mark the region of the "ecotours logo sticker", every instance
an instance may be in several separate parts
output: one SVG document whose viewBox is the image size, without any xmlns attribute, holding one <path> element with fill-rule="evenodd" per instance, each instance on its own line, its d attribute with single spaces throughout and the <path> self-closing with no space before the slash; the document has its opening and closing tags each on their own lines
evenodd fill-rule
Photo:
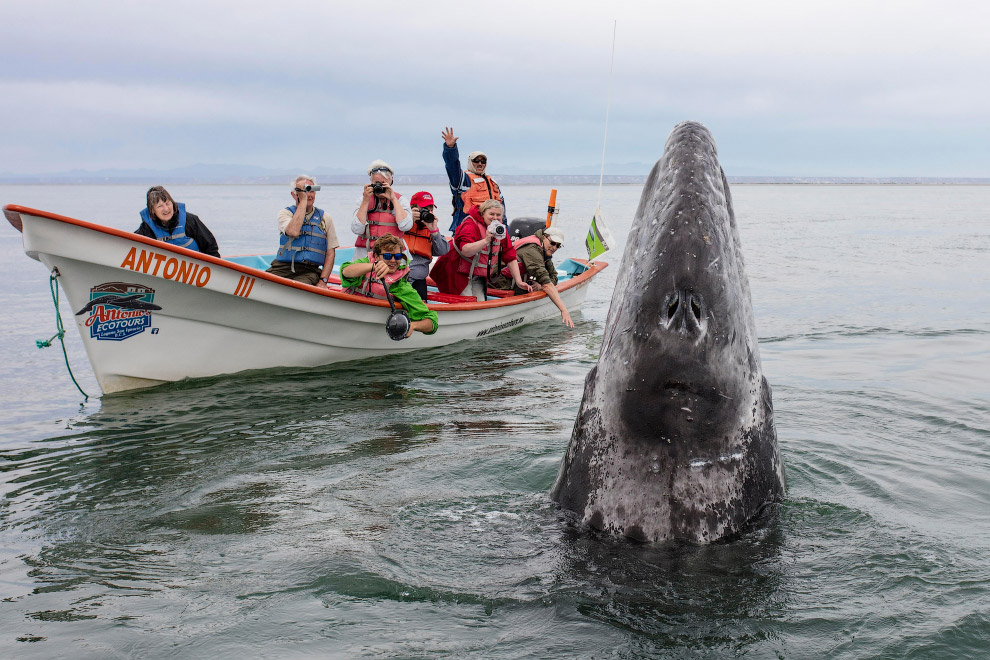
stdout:
<svg viewBox="0 0 990 660">
<path fill-rule="evenodd" d="M 141 333 L 151 326 L 151 314 L 153 310 L 161 310 L 162 307 L 153 303 L 155 291 L 149 287 L 138 284 L 119 282 L 109 282 L 91 288 L 90 301 L 75 314 L 79 316 L 88 312 L 90 316 L 85 320 L 85 325 L 90 328 L 90 337 L 99 340 L 121 341 Z"/>
</svg>

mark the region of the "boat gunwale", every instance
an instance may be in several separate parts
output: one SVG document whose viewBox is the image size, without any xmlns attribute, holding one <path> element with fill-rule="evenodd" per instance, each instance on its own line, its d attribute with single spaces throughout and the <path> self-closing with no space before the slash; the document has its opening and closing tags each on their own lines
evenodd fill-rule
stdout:
<svg viewBox="0 0 990 660">
<path fill-rule="evenodd" d="M 207 254 L 115 228 L 16 204 L 3 205 L 4 214 L 10 224 L 23 234 L 23 222 L 21 214 L 57 221 L 147 245 L 154 248 L 196 259 L 277 284 L 349 302 L 379 307 L 390 307 L 386 301 L 301 283 Z M 508 297 L 482 302 L 430 303 L 426 306 L 433 311 L 474 311 L 529 303 L 547 297 L 543 291 Z M 589 262 L 584 259 L 570 258 L 575 262 L 588 267 L 584 272 L 569 278 L 557 287 L 558 292 L 565 291 L 586 281 L 608 266 L 607 262 Z"/>
</svg>

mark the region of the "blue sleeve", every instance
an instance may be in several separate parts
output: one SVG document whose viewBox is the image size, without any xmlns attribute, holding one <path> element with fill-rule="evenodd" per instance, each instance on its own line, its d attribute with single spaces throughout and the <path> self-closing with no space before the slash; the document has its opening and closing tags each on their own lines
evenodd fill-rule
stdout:
<svg viewBox="0 0 990 660">
<path fill-rule="evenodd" d="M 449 184 L 452 194 L 456 194 L 462 186 L 464 177 L 463 171 L 460 165 L 458 148 L 456 144 L 452 147 L 448 147 L 445 143 L 443 149 L 443 157 Z"/>
</svg>

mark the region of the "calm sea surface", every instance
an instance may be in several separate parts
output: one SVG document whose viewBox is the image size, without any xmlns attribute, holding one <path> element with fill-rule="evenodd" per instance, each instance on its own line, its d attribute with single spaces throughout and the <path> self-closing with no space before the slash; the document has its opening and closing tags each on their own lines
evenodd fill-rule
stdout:
<svg viewBox="0 0 990 660">
<path fill-rule="evenodd" d="M 56 331 L 45 266 L 24 256 L 19 234 L 5 222 L 0 230 L 0 301 L 4 318 L 0 359 L 0 658 L 713 658 L 985 658 L 990 648 L 990 188 L 958 186 L 760 186 L 733 187 L 767 378 L 773 386 L 777 427 L 788 478 L 788 497 L 772 520 L 735 541 L 706 547 L 646 546 L 590 537 L 566 527 L 547 496 L 565 450 L 587 372 L 596 360 L 622 246 L 593 287 L 572 331 L 551 321 L 473 343 L 298 373 L 275 371 L 181 383 L 82 403 L 66 372 L 59 347 L 35 348 Z M 226 255 L 275 251 L 275 212 L 290 201 L 286 186 L 175 186 L 169 190 L 209 224 Z M 136 229 L 145 186 L 0 186 L 0 203 L 22 204 L 126 229 Z M 597 186 L 564 186 L 559 193 L 566 256 L 577 256 L 598 195 Z M 639 200 L 640 186 L 606 186 L 600 203 L 616 238 L 624 239 Z M 345 243 L 358 186 L 333 186 L 318 194 Z M 547 186 L 505 187 L 511 216 L 545 214 Z M 99 394 L 74 325 L 66 341 L 71 364 L 85 391 Z"/>
</svg>

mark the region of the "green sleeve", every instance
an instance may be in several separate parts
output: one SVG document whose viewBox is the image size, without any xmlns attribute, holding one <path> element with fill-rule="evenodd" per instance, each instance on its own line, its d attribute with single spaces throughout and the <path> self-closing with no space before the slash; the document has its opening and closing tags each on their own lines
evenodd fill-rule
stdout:
<svg viewBox="0 0 990 660">
<path fill-rule="evenodd" d="M 345 289 L 358 286 L 362 283 L 363 276 L 355 277 L 345 277 L 343 273 L 344 269 L 351 264 L 364 263 L 370 263 L 368 258 L 367 257 L 344 263 L 341 265 L 339 270 L 341 282 L 341 286 Z"/>
<path fill-rule="evenodd" d="M 411 321 L 416 321 L 424 319 L 428 319 L 432 321 L 433 325 L 433 330 L 427 334 L 431 334 L 435 333 L 438 327 L 438 318 L 436 312 L 429 309 L 423 301 L 419 294 L 405 278 L 405 277 L 389 287 L 390 292 L 397 301 L 401 303 L 403 307 L 407 312 Z"/>
<path fill-rule="evenodd" d="M 517 251 L 517 255 L 524 265 L 528 276 L 534 277 L 539 284 L 544 285 L 551 283 L 557 284 L 556 270 L 552 274 L 547 270 L 542 251 L 537 245 L 525 245 Z"/>
</svg>

